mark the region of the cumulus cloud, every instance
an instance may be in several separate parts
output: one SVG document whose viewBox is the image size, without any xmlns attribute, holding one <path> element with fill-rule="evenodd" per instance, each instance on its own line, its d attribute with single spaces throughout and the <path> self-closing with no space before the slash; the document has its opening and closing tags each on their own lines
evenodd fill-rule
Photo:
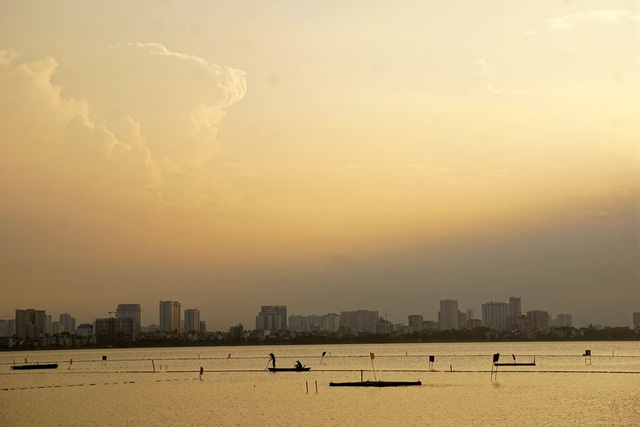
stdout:
<svg viewBox="0 0 640 427">
<path fill-rule="evenodd" d="M 55 81 L 61 83 L 63 95 L 86 100 L 96 121 L 105 125 L 121 138 L 118 122 L 128 119 L 138 124 L 149 148 L 156 159 L 169 161 L 183 168 L 200 167 L 219 151 L 216 141 L 217 125 L 225 114 L 224 109 L 243 98 L 246 91 L 245 72 L 211 63 L 199 57 L 172 52 L 162 45 L 131 43 L 108 47 L 101 52 L 83 61 L 75 68 L 62 70 L 55 76 Z"/>
<path fill-rule="evenodd" d="M 109 48 L 73 69 L 62 67 L 51 57 L 35 61 L 21 61 L 19 53 L 13 50 L 0 51 L 0 127 L 3 136 L 0 140 L 0 202 L 6 222 L 18 221 L 27 233 L 45 229 L 61 235 L 45 239 L 48 246 L 72 237 L 86 247 L 95 246 L 97 235 L 108 236 L 110 244 L 133 236 L 152 235 L 154 224 L 175 220 L 183 225 L 192 213 L 206 214 L 228 206 L 235 197 L 228 184 L 202 166 L 216 153 L 216 126 L 225 114 L 224 109 L 244 96 L 245 88 L 244 72 L 213 64 L 196 57 L 173 53 L 159 45 L 131 44 Z M 58 223 L 74 224 L 77 234 L 58 229 Z"/>
<path fill-rule="evenodd" d="M 150 215 L 160 207 L 157 190 L 161 177 L 149 151 L 140 140 L 136 142 L 135 126 L 129 126 L 128 142 L 120 141 L 107 129 L 92 122 L 87 118 L 88 109 L 87 104 L 60 96 L 60 88 L 50 83 L 58 64 L 50 58 L 32 62 L 19 62 L 17 53 L 4 51 L 0 55 L 4 59 L 0 68 L 0 92 L 6 95 L 0 99 L 0 109 L 8 114 L 0 115 L 0 128 L 4 129 L 1 142 L 0 177 L 4 207 L 13 215 L 21 216 L 26 213 L 36 221 L 49 221 L 54 217 L 79 218 L 84 215 L 97 220 L 111 214 L 118 216 L 127 212 L 134 212 L 140 215 Z"/>
</svg>

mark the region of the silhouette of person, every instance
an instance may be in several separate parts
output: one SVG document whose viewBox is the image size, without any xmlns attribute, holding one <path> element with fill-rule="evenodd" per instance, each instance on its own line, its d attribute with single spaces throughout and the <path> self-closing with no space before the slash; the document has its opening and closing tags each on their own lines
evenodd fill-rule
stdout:
<svg viewBox="0 0 640 427">
<path fill-rule="evenodd" d="M 297 361 L 294 367 L 299 370 L 301 370 L 303 367 L 300 361 Z"/>
<path fill-rule="evenodd" d="M 273 368 L 276 368 L 276 359 L 273 353 L 270 353 L 269 356 L 271 361 L 273 365 Z"/>
</svg>

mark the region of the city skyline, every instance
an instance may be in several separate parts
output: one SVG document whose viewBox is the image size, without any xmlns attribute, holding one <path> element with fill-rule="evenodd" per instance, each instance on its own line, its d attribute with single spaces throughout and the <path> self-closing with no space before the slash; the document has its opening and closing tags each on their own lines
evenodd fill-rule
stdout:
<svg viewBox="0 0 640 427">
<path fill-rule="evenodd" d="M 399 318 L 392 318 L 390 323 L 412 326 L 412 318 L 420 318 L 423 323 L 438 324 L 439 330 L 463 329 L 478 326 L 486 326 L 497 330 L 523 327 L 520 317 L 538 328 L 553 326 L 585 327 L 590 325 L 637 328 L 639 318 L 636 311 L 627 316 L 627 323 L 619 324 L 602 324 L 592 320 L 574 321 L 575 317 L 571 312 L 553 312 L 542 307 L 522 309 L 522 298 L 510 296 L 509 302 L 491 301 L 482 304 L 479 316 L 473 316 L 476 311 L 460 304 L 458 300 L 446 299 L 438 301 L 435 316 L 431 317 L 418 313 L 407 313 Z M 67 313 L 60 314 L 60 322 L 52 322 L 52 314 L 46 314 L 46 309 L 16 309 L 13 317 L 4 316 L 0 321 L 14 321 L 17 329 L 21 328 L 19 318 L 28 312 L 40 314 L 42 326 L 38 325 L 38 330 L 55 332 L 55 324 L 59 324 L 59 330 L 69 332 L 75 329 L 75 325 L 91 324 L 100 319 L 105 321 L 109 318 L 128 318 L 132 319 L 133 337 L 139 335 L 141 326 L 145 329 L 154 326 L 160 331 L 182 333 L 191 330 L 202 332 L 207 330 L 206 323 L 198 308 L 181 310 L 182 304 L 178 301 L 161 301 L 155 320 L 147 322 L 141 320 L 141 304 L 118 304 L 118 310 L 110 312 L 108 318 L 96 317 L 87 321 L 79 320 Z M 308 313 L 297 312 L 289 313 L 286 305 L 262 305 L 258 314 L 253 321 L 235 319 L 229 326 L 208 330 L 212 331 L 225 331 L 239 324 L 243 325 L 247 331 L 253 329 L 248 325 L 255 325 L 255 329 L 268 331 L 307 329 L 309 322 L 315 322 L 325 330 L 335 331 L 340 324 L 356 330 L 373 332 L 378 319 L 388 320 L 388 312 L 365 309 L 354 309 Z M 471 326 L 466 323 L 471 320 L 478 321 Z M 63 327 L 67 321 L 73 327 Z M 294 327 L 288 327 L 291 321 L 295 322 Z M 37 324 L 32 318 L 31 323 Z"/>
<path fill-rule="evenodd" d="M 131 2 L 0 2 L 0 281 L 5 297 L 0 300 L 0 317 L 10 318 L 18 307 L 41 307 L 52 313 L 71 313 L 80 323 L 106 317 L 121 303 L 140 303 L 143 323 L 157 323 L 158 300 L 177 300 L 185 307 L 198 307 L 210 331 L 254 323 L 256 306 L 279 303 L 298 313 L 338 312 L 368 308 L 398 320 L 415 313 L 435 321 L 440 299 L 455 299 L 479 316 L 483 304 L 517 294 L 528 308 L 572 314 L 574 324 L 626 325 L 640 306 L 639 247 L 640 112 L 638 108 L 638 9 L 626 0 L 525 2 L 372 2 L 280 1 L 212 2 L 203 0 Z"/>
</svg>

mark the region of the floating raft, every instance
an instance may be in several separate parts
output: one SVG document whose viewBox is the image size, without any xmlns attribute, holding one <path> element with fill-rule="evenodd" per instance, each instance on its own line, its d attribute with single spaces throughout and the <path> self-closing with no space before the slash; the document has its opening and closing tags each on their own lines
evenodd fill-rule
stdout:
<svg viewBox="0 0 640 427">
<path fill-rule="evenodd" d="M 335 387 L 388 387 L 411 386 L 418 386 L 422 385 L 421 381 L 409 382 L 411 381 L 362 381 L 360 382 L 350 382 L 336 383 L 332 382 L 328 385 Z"/>
<path fill-rule="evenodd" d="M 277 368 L 269 367 L 268 370 L 272 372 L 299 372 L 308 371 L 312 368 L 308 367 L 298 368 Z"/>
<path fill-rule="evenodd" d="M 24 370 L 45 369 L 54 369 L 58 368 L 58 364 L 53 363 L 55 364 L 35 364 L 19 365 L 11 366 L 11 369 L 16 370 Z"/>
<path fill-rule="evenodd" d="M 496 363 L 498 362 L 494 363 L 494 366 L 536 366 L 536 364 L 535 362 L 525 363 Z"/>
</svg>

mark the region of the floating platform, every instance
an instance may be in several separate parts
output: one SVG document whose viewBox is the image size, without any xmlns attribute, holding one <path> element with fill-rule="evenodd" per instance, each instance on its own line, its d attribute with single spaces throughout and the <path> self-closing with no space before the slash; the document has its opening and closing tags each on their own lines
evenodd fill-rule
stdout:
<svg viewBox="0 0 640 427">
<path fill-rule="evenodd" d="M 308 367 L 298 368 L 277 368 L 269 367 L 268 370 L 272 372 L 303 372 L 308 371 L 312 368 Z"/>
<path fill-rule="evenodd" d="M 536 366 L 536 364 L 535 362 L 525 363 L 496 363 L 498 362 L 494 363 L 494 366 Z"/>
<path fill-rule="evenodd" d="M 58 368 L 58 364 L 53 363 L 55 364 L 37 364 L 17 365 L 11 366 L 11 369 L 16 370 L 25 370 L 46 369 L 54 369 Z"/>
<path fill-rule="evenodd" d="M 359 382 L 349 382 L 337 383 L 331 382 L 329 385 L 333 387 L 389 387 L 412 386 L 418 386 L 422 385 L 421 381 L 409 382 L 411 381 L 361 381 Z"/>
</svg>

